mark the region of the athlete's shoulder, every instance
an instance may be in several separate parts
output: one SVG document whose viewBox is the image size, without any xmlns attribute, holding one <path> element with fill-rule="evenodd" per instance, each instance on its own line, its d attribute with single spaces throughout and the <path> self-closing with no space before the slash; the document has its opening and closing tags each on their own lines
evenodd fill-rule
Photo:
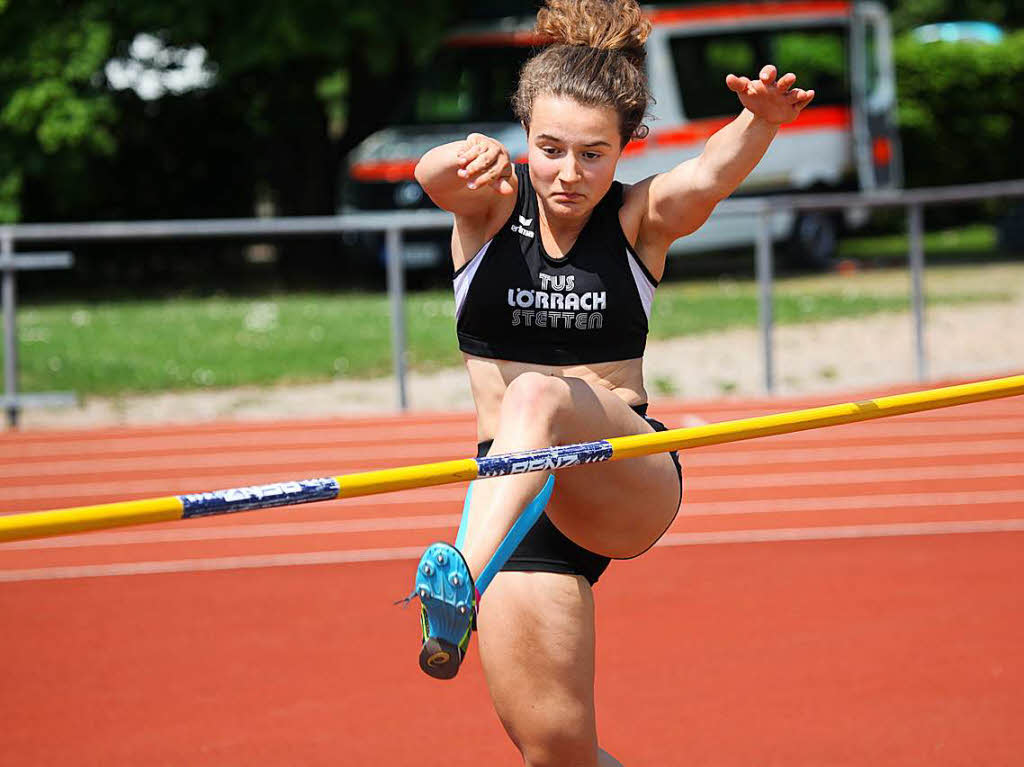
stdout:
<svg viewBox="0 0 1024 767">
<path fill-rule="evenodd" d="M 624 234 L 632 246 L 636 245 L 639 232 L 647 210 L 651 178 L 647 178 L 635 183 L 621 185 L 621 195 L 618 216 Z"/>
<path fill-rule="evenodd" d="M 622 183 L 622 201 L 624 206 L 646 203 L 649 197 L 652 182 L 655 176 L 650 176 L 646 178 L 631 184 Z"/>
</svg>

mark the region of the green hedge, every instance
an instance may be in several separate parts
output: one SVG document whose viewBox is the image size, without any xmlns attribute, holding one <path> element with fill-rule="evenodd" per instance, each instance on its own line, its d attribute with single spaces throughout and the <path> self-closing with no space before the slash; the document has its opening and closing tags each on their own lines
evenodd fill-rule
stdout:
<svg viewBox="0 0 1024 767">
<path fill-rule="evenodd" d="M 907 37 L 898 39 L 895 51 L 898 84 L 899 112 L 907 186 L 954 184 L 1024 177 L 1024 96 L 1021 85 L 1024 80 L 1024 30 L 1009 35 L 998 45 L 959 43 L 918 43 Z"/>
</svg>

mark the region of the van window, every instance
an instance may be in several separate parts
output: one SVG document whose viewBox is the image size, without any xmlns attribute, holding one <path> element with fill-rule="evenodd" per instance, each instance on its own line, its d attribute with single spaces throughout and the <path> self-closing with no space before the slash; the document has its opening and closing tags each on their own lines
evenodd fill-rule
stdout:
<svg viewBox="0 0 1024 767">
<path fill-rule="evenodd" d="M 678 85 L 682 96 L 683 110 L 689 120 L 735 114 L 738 110 L 735 95 L 725 87 L 725 76 L 730 73 L 739 74 L 753 71 L 757 61 L 763 58 L 758 48 L 759 42 L 757 35 L 746 33 L 675 37 L 669 42 Z"/>
<path fill-rule="evenodd" d="M 686 116 L 690 120 L 733 115 L 739 111 L 735 95 L 725 87 L 726 74 L 754 76 L 764 64 L 774 63 L 781 74 L 792 71 L 798 75 L 800 87 L 816 89 L 815 106 L 850 104 L 850 91 L 848 61 L 848 35 L 844 27 L 824 27 L 798 30 L 768 30 L 700 35 L 680 35 L 670 40 L 670 50 Z"/>
<path fill-rule="evenodd" d="M 530 51 L 529 47 L 502 47 L 443 48 L 428 67 L 416 86 L 407 93 L 398 113 L 398 122 L 406 125 L 478 122 L 514 122 L 509 100 L 516 87 L 519 69 Z"/>
<path fill-rule="evenodd" d="M 848 36 L 843 28 L 822 29 L 794 31 L 779 33 L 772 37 L 773 62 L 778 68 L 780 73 L 793 72 L 798 75 L 798 87 L 815 90 L 814 105 L 819 106 L 850 104 L 850 88 L 848 57 Z"/>
</svg>

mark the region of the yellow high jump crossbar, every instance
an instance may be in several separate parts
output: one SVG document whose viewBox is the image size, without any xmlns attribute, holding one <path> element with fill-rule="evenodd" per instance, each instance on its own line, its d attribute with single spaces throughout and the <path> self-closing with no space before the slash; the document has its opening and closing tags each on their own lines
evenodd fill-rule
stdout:
<svg viewBox="0 0 1024 767">
<path fill-rule="evenodd" d="M 372 471 L 333 477 L 274 483 L 266 485 L 30 513 L 16 513 L 0 516 L 0 542 L 13 541 L 139 524 L 176 520 L 341 498 L 347 498 L 533 471 L 552 471 L 588 463 L 627 458 L 852 423 L 1024 394 L 1024 375 L 1015 376 L 841 404 L 652 433 L 480 458 L 455 460 Z"/>
</svg>

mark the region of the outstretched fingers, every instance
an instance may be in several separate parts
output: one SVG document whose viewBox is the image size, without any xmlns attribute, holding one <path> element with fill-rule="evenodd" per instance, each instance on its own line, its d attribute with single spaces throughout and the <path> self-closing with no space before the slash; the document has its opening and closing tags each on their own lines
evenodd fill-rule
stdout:
<svg viewBox="0 0 1024 767">
<path fill-rule="evenodd" d="M 797 110 L 801 110 L 809 104 L 813 99 L 815 94 L 814 90 L 793 89 L 787 93 L 787 97 Z"/>
<path fill-rule="evenodd" d="M 743 76 L 737 76 L 733 74 L 729 74 L 726 78 L 726 84 L 729 89 L 737 93 L 741 93 L 746 91 L 752 81 L 748 78 Z"/>
<path fill-rule="evenodd" d="M 729 74 L 726 78 L 726 86 L 736 94 L 744 107 L 756 116 L 777 125 L 792 121 L 814 98 L 814 91 L 794 88 L 797 78 L 794 73 L 788 72 L 780 77 L 777 68 L 773 65 L 769 64 L 762 67 L 756 79 Z"/>
</svg>

